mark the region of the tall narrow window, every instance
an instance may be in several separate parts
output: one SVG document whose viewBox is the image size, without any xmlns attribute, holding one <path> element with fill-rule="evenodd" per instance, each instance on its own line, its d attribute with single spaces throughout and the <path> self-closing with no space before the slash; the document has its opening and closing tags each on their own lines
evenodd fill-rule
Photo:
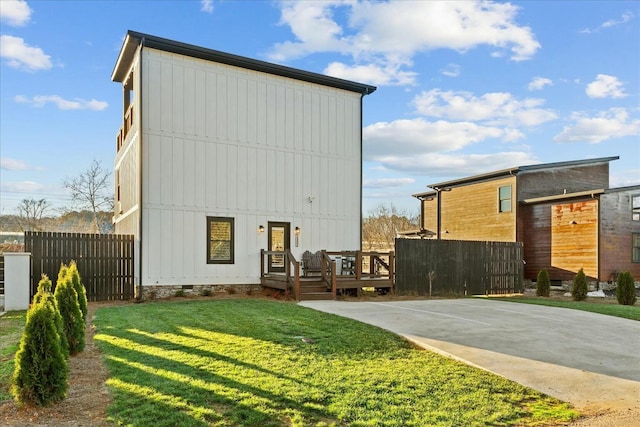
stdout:
<svg viewBox="0 0 640 427">
<path fill-rule="evenodd" d="M 511 185 L 503 186 L 499 187 L 499 212 L 509 212 L 512 210 L 511 205 L 512 194 L 511 189 Z"/>
<path fill-rule="evenodd" d="M 640 195 L 633 195 L 632 198 L 632 220 L 636 221 L 640 221 Z"/>
<path fill-rule="evenodd" d="M 632 262 L 640 262 L 640 233 L 633 233 L 632 236 Z"/>
<path fill-rule="evenodd" d="M 207 264 L 234 264 L 234 219 L 223 217 L 207 217 Z"/>
</svg>

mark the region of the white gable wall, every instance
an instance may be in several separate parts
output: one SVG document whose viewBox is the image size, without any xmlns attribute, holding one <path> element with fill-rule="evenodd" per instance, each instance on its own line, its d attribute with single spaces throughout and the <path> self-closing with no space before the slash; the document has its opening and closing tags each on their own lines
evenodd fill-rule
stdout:
<svg viewBox="0 0 640 427">
<path fill-rule="evenodd" d="M 258 225 L 267 226 L 268 221 L 291 222 L 291 249 L 299 259 L 304 250 L 360 249 L 361 125 L 361 94 L 145 48 L 142 63 L 142 109 L 143 169 L 142 268 L 143 284 L 212 284 L 259 283 L 259 251 L 267 248 L 267 233 L 257 233 Z M 206 216 L 235 217 L 235 263 L 227 265 L 206 263 Z M 294 247 L 294 227 L 300 227 L 299 247 Z"/>
</svg>

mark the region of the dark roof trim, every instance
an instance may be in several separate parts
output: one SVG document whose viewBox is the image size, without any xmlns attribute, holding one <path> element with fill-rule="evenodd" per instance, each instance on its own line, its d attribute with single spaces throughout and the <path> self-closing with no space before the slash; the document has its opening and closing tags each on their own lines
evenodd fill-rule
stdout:
<svg viewBox="0 0 640 427">
<path fill-rule="evenodd" d="M 619 156 L 606 157 L 590 159 L 550 163 L 522 166 L 515 167 L 472 176 L 428 185 L 429 188 L 439 189 L 467 184 L 469 183 L 518 174 L 519 173 L 558 168 L 587 165 L 602 163 L 607 163 L 614 160 L 618 160 Z"/>
<path fill-rule="evenodd" d="M 634 185 L 622 187 L 610 188 L 605 190 L 605 193 L 609 194 L 610 193 L 620 192 L 631 191 L 640 191 L 640 184 L 638 185 Z"/>
<path fill-rule="evenodd" d="M 417 194 L 412 194 L 412 197 L 414 197 L 420 200 L 422 200 L 435 197 L 437 194 L 437 192 L 435 191 L 425 191 L 427 192 L 415 193 Z"/>
<path fill-rule="evenodd" d="M 127 77 L 128 69 L 123 69 L 124 65 L 130 63 L 139 44 L 147 47 L 187 56 L 238 67 L 322 85 L 359 93 L 365 95 L 373 93 L 377 88 L 373 86 L 354 82 L 298 69 L 249 58 L 162 38 L 129 30 L 112 74 L 112 81 L 122 82 Z"/>
</svg>

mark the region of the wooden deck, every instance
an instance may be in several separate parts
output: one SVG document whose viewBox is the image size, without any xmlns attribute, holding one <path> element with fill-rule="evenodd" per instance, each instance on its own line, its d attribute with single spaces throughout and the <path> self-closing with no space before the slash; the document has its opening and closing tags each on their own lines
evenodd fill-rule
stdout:
<svg viewBox="0 0 640 427">
<path fill-rule="evenodd" d="M 343 292 L 360 293 L 363 288 L 373 288 L 386 292 L 393 292 L 395 285 L 395 260 L 393 252 L 384 253 L 378 252 L 348 251 L 322 251 L 322 259 L 320 272 L 306 275 L 302 263 L 296 260 L 290 251 L 269 251 L 261 250 L 261 285 L 267 288 L 283 290 L 287 298 L 291 297 L 296 300 L 327 299 L 334 299 Z M 283 256 L 285 260 L 285 271 L 281 273 L 268 273 L 266 268 L 270 254 Z"/>
</svg>

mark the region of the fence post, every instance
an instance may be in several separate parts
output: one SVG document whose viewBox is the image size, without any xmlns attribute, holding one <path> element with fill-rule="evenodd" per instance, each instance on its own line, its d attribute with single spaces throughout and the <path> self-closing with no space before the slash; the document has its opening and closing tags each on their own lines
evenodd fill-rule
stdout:
<svg viewBox="0 0 640 427">
<path fill-rule="evenodd" d="M 4 307 L 5 311 L 21 310 L 25 310 L 29 308 L 30 300 L 31 258 L 31 254 L 22 252 L 18 253 L 4 253 L 5 265 L 5 298 Z"/>
</svg>

